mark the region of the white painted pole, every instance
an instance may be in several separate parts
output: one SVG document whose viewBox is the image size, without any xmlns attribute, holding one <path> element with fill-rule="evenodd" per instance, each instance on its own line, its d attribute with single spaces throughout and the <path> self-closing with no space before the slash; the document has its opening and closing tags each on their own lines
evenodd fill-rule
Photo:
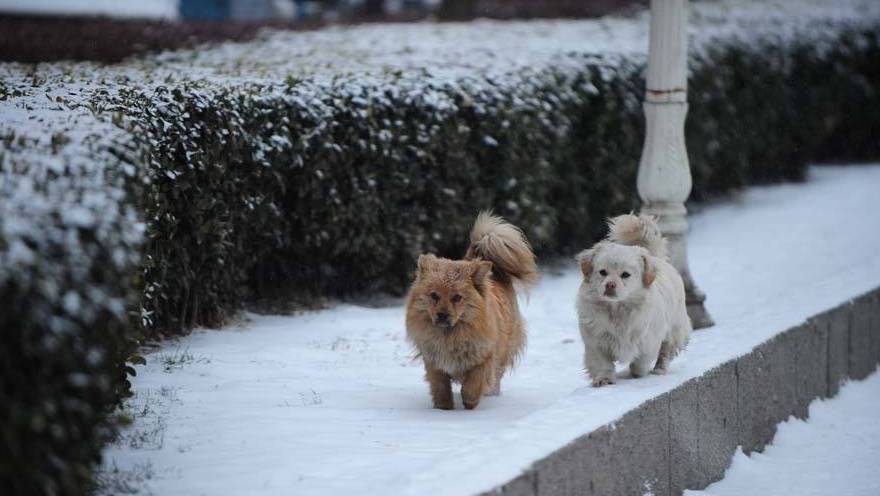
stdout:
<svg viewBox="0 0 880 496">
<path fill-rule="evenodd" d="M 684 124 L 687 111 L 687 14 L 688 0 L 651 0 L 650 43 L 646 95 L 644 105 L 646 120 L 646 137 L 638 170 L 637 189 L 643 204 L 642 212 L 657 216 L 662 231 L 669 241 L 671 261 L 681 274 L 685 282 L 688 311 L 695 329 L 712 326 L 713 322 L 703 306 L 705 295 L 692 280 L 687 262 L 687 212 L 684 204 L 691 192 L 692 182 L 684 136 Z"/>
</svg>

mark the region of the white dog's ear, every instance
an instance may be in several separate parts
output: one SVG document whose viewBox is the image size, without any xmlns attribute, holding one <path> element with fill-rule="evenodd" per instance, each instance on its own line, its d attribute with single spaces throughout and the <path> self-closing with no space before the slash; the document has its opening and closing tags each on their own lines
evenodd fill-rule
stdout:
<svg viewBox="0 0 880 496">
<path fill-rule="evenodd" d="M 584 250 L 577 255 L 576 255 L 575 259 L 578 263 L 584 277 L 588 278 L 591 272 L 592 268 L 592 261 L 596 252 L 598 247 L 593 248 Z"/>
<path fill-rule="evenodd" d="M 434 261 L 436 261 L 436 257 L 431 254 L 423 254 L 419 256 L 417 264 L 418 268 L 417 273 L 417 277 L 424 276 L 430 268 L 434 265 Z"/>
<path fill-rule="evenodd" d="M 656 277 L 656 268 L 653 261 L 649 255 L 642 255 L 643 263 L 643 284 L 645 288 L 649 288 L 654 281 Z"/>
</svg>

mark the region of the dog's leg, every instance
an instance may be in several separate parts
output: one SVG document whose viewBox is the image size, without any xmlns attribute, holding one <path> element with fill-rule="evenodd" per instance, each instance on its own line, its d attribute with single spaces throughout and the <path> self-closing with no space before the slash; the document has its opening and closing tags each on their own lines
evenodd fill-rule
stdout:
<svg viewBox="0 0 880 496">
<path fill-rule="evenodd" d="M 450 410 L 454 409 L 454 404 L 451 385 L 451 379 L 448 374 L 425 363 L 426 373 L 426 379 L 429 383 L 432 400 L 434 408 L 446 410 Z"/>
<path fill-rule="evenodd" d="M 663 345 L 662 342 L 656 342 L 654 343 L 648 343 L 647 348 L 641 351 L 630 364 L 629 369 L 633 378 L 640 378 L 645 376 L 652 371 L 652 366 L 657 359 L 659 352 Z"/>
<path fill-rule="evenodd" d="M 630 363 L 629 369 L 633 378 L 640 378 L 645 376 L 649 372 L 653 359 L 651 354 L 645 354 L 637 357 Z"/>
<path fill-rule="evenodd" d="M 474 409 L 479 403 L 487 384 L 487 379 L 492 372 L 492 368 L 494 364 L 492 357 L 483 363 L 474 367 L 466 372 L 462 383 L 461 394 L 464 405 L 466 409 Z"/>
<path fill-rule="evenodd" d="M 586 368 L 592 380 L 592 384 L 595 388 L 615 383 L 615 369 L 613 360 L 605 353 L 596 346 L 587 346 L 585 352 L 585 362 Z"/>
<path fill-rule="evenodd" d="M 664 341 L 661 345 L 655 366 L 651 372 L 652 374 L 663 375 L 667 373 L 668 367 L 672 354 L 671 349 L 671 345 L 668 341 Z"/>
<path fill-rule="evenodd" d="M 490 372 L 486 377 L 486 382 L 483 395 L 486 396 L 496 396 L 500 395 L 500 381 L 502 373 L 502 369 L 498 363 L 493 363 Z"/>
</svg>

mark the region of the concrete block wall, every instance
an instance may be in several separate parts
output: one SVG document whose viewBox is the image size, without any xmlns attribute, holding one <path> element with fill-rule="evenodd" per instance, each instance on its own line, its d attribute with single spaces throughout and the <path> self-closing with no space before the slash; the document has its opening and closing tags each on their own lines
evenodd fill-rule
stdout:
<svg viewBox="0 0 880 496">
<path fill-rule="evenodd" d="M 515 479 L 485 494 L 499 494 L 508 496 L 605 495 L 618 496 L 651 494 L 656 496 L 679 495 L 686 489 L 701 489 L 722 478 L 738 445 L 746 452 L 761 451 L 773 439 L 778 424 L 792 415 L 805 419 L 809 404 L 815 399 L 835 396 L 846 379 L 864 379 L 880 365 L 880 292 L 880 288 L 858 298 L 815 316 L 761 344 L 748 354 L 720 365 L 704 374 L 644 403 L 618 420 L 579 438 L 537 462 Z"/>
</svg>

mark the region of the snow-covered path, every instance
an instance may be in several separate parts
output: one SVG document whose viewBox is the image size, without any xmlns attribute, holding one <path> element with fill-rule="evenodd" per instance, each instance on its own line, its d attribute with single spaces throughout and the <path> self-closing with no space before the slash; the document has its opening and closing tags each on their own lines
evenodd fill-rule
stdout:
<svg viewBox="0 0 880 496">
<path fill-rule="evenodd" d="M 712 206 L 691 218 L 690 253 L 693 276 L 709 296 L 707 306 L 718 325 L 695 334 L 688 350 L 673 363 L 669 376 L 622 381 L 610 388 L 589 389 L 584 376 L 573 302 L 581 278 L 573 263 L 560 273 L 547 275 L 524 304 L 531 340 L 523 363 L 503 384 L 503 396 L 485 399 L 476 411 L 432 411 L 420 364 L 413 360 L 404 336 L 402 307 L 368 308 L 348 305 L 298 316 L 248 316 L 247 322 L 219 331 L 199 331 L 148 356 L 134 383 L 137 395 L 130 405 L 136 421 L 106 453 L 105 467 L 154 494 L 473 494 L 510 479 L 534 461 L 575 438 L 619 417 L 650 397 L 662 393 L 728 359 L 745 353 L 771 336 L 813 315 L 880 285 L 880 217 L 876 213 L 876 192 L 880 182 L 880 166 L 812 168 L 808 184 L 752 188 L 730 201 Z"/>
<path fill-rule="evenodd" d="M 711 485 L 705 491 L 686 491 L 686 496 L 738 496 L 747 494 L 765 496 L 875 496 L 880 494 L 880 475 L 876 469 L 880 454 L 880 373 L 874 373 L 864 381 L 847 383 L 835 399 L 814 401 L 810 406 L 809 417 L 806 421 L 793 418 L 781 424 L 772 444 L 762 453 L 754 453 L 749 457 L 738 451 L 723 480 Z"/>
</svg>

